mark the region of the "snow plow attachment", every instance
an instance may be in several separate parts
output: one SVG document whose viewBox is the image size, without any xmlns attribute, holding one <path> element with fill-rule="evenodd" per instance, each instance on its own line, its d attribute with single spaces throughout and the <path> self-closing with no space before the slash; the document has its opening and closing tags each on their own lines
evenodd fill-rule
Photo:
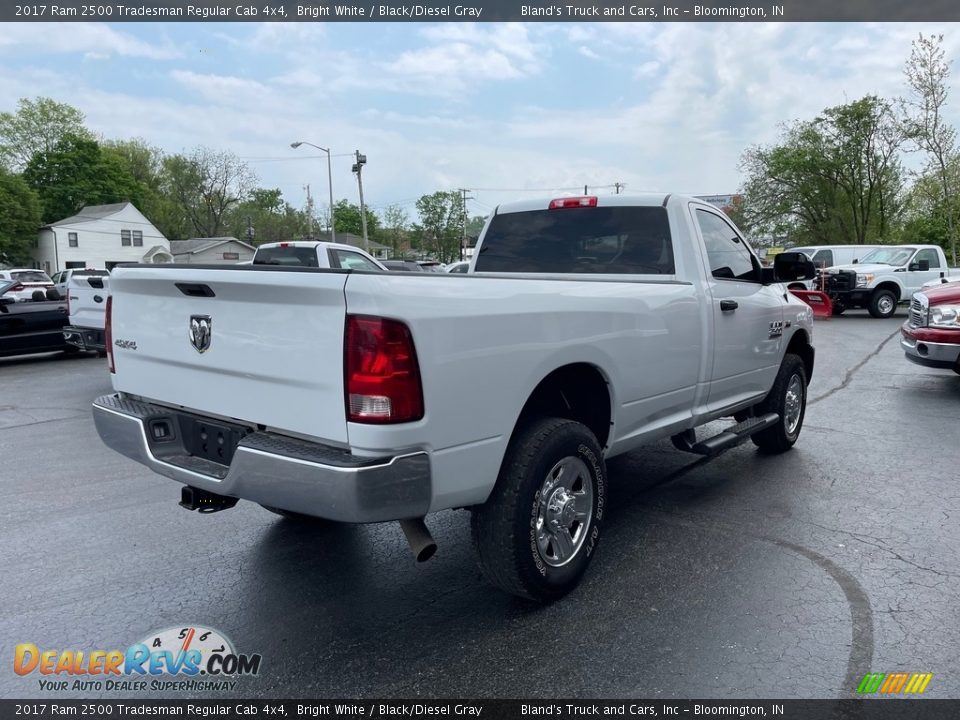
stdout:
<svg viewBox="0 0 960 720">
<path fill-rule="evenodd" d="M 825 292 L 806 290 L 790 290 L 791 293 L 800 299 L 811 307 L 815 318 L 830 318 L 833 313 L 832 303 L 829 296 Z"/>
</svg>

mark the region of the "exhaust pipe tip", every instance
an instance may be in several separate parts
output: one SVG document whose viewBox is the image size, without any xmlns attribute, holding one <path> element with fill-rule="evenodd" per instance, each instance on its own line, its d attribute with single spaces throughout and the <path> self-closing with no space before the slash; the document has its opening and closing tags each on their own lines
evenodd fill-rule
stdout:
<svg viewBox="0 0 960 720">
<path fill-rule="evenodd" d="M 436 551 L 437 546 L 429 530 L 421 517 L 416 519 L 409 519 L 398 521 L 417 562 L 424 562 L 432 558 Z"/>
</svg>

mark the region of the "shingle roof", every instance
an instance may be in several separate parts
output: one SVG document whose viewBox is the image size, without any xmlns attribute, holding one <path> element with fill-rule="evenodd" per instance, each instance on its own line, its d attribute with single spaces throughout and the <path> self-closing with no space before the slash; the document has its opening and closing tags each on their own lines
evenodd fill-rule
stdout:
<svg viewBox="0 0 960 720">
<path fill-rule="evenodd" d="M 235 242 L 245 246 L 253 250 L 252 246 L 231 236 L 223 237 L 201 238 L 193 238 L 181 241 L 170 241 L 170 245 L 171 253 L 176 255 L 183 254 L 194 254 L 208 249 L 216 245 L 228 242 Z"/>
<path fill-rule="evenodd" d="M 79 213 L 64 219 L 43 226 L 48 227 L 67 224 L 74 224 L 93 221 L 107 217 L 120 211 L 132 203 L 126 202 L 102 205 L 88 206 L 83 207 Z"/>
</svg>

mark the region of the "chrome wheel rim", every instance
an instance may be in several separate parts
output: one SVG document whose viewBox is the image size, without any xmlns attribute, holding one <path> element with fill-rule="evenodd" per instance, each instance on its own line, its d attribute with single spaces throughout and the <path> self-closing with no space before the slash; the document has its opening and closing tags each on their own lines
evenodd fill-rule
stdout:
<svg viewBox="0 0 960 720">
<path fill-rule="evenodd" d="M 878 308 L 882 314 L 886 314 L 891 313 L 894 307 L 893 299 L 889 295 L 885 295 L 878 299 Z"/>
<path fill-rule="evenodd" d="M 791 436 L 796 432 L 799 426 L 803 408 L 804 390 L 802 379 L 798 374 L 794 374 L 789 381 L 784 402 L 784 420 L 786 433 Z"/>
<path fill-rule="evenodd" d="M 537 550 L 544 563 L 553 567 L 561 567 L 575 558 L 585 541 L 592 516 L 593 502 L 593 480 L 587 465 L 578 457 L 568 456 L 557 462 L 549 472 L 541 486 L 537 501 L 535 526 Z"/>
</svg>

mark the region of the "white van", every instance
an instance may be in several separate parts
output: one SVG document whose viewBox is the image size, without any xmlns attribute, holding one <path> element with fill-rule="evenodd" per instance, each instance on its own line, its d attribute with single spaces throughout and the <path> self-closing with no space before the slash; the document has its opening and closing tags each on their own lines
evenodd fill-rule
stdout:
<svg viewBox="0 0 960 720">
<path fill-rule="evenodd" d="M 804 253 L 811 259 L 818 271 L 829 267 L 852 264 L 857 262 L 868 253 L 879 246 L 875 245 L 823 245 L 821 246 L 806 246 L 787 248 L 791 251 Z M 790 283 L 790 289 L 816 289 L 816 279 L 804 282 Z"/>
</svg>

